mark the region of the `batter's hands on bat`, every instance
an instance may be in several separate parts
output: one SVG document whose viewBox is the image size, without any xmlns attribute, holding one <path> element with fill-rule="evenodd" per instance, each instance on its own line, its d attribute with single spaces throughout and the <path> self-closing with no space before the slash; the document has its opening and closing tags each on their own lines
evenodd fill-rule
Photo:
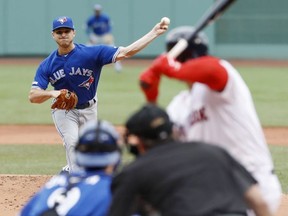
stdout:
<svg viewBox="0 0 288 216">
<path fill-rule="evenodd" d="M 70 91 L 66 89 L 62 89 L 61 88 L 60 93 L 55 99 L 51 106 L 52 109 L 60 109 L 69 110 L 74 109 L 78 102 L 78 98 L 77 95 L 73 92 Z"/>
</svg>

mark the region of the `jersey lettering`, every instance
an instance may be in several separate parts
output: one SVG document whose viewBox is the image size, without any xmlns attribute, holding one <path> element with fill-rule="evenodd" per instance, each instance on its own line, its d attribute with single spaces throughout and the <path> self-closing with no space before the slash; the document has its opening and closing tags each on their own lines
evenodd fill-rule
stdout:
<svg viewBox="0 0 288 216">
<path fill-rule="evenodd" d="M 93 176 L 86 178 L 85 183 L 88 184 L 93 185 L 97 184 L 100 180 L 100 178 L 97 174 L 96 176 Z"/>
<path fill-rule="evenodd" d="M 61 69 L 57 71 L 52 74 L 52 77 L 49 77 L 49 79 L 52 85 L 53 84 L 57 82 L 57 81 L 66 76 L 65 75 L 64 69 Z"/>
<path fill-rule="evenodd" d="M 198 122 L 202 121 L 206 121 L 208 119 L 205 113 L 205 109 L 203 106 L 201 109 L 193 111 L 189 116 L 189 124 L 192 125 Z"/>
<path fill-rule="evenodd" d="M 79 188 L 78 187 L 74 187 L 66 193 L 65 194 L 66 189 L 64 188 L 59 188 L 52 192 L 47 201 L 47 206 L 52 209 L 53 207 L 57 207 L 55 208 L 56 212 L 60 215 L 66 215 L 73 206 L 79 201 L 81 194 L 81 192 Z"/>
<path fill-rule="evenodd" d="M 72 71 L 68 74 L 72 76 L 73 75 L 77 75 L 88 76 L 88 77 L 92 75 L 93 71 L 89 69 L 81 68 L 76 68 L 72 67 L 71 70 Z"/>
<path fill-rule="evenodd" d="M 91 77 L 93 73 L 93 71 L 89 69 L 81 68 L 76 68 L 72 67 L 70 73 L 68 74 L 72 76 L 75 75 L 86 76 Z M 51 77 L 49 77 L 50 82 L 52 85 L 56 83 L 59 80 L 66 76 L 65 73 L 64 69 L 61 69 L 53 73 Z"/>
<path fill-rule="evenodd" d="M 68 74 L 71 75 L 82 75 L 81 70 L 80 68 L 77 68 L 75 72 L 74 70 L 74 67 L 72 67 L 72 71 Z"/>
<path fill-rule="evenodd" d="M 54 176 L 51 180 L 46 183 L 45 187 L 48 189 L 50 189 L 54 187 L 59 185 L 60 186 L 65 186 L 66 184 L 66 177 L 65 177 L 61 175 L 57 176 Z"/>
</svg>

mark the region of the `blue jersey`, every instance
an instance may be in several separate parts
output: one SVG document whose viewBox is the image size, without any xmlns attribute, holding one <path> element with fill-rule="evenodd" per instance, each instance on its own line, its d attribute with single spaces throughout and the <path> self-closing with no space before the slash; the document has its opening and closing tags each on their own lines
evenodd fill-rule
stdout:
<svg viewBox="0 0 288 216">
<path fill-rule="evenodd" d="M 100 76 L 102 68 L 105 65 L 114 62 L 118 52 L 118 48 L 116 47 L 103 45 L 93 46 L 88 46 L 77 44 L 75 44 L 75 48 L 67 55 L 63 56 L 59 55 L 57 50 L 51 53 L 39 66 L 32 84 L 32 88 L 36 88 L 47 89 L 49 83 L 53 86 L 55 90 L 67 89 L 76 93 L 78 97 L 78 104 L 84 104 L 95 97 Z"/>
<path fill-rule="evenodd" d="M 39 216 L 41 213 L 49 211 L 57 212 L 58 215 L 73 216 L 103 216 L 107 215 L 111 200 L 111 193 L 110 189 L 112 177 L 102 172 L 96 171 L 94 172 L 89 172 L 81 175 L 79 174 L 61 175 L 55 176 L 48 182 L 45 185 L 23 208 L 19 216 Z"/>
<path fill-rule="evenodd" d="M 99 14 L 101 15 L 97 16 L 94 15 L 89 18 L 86 24 L 87 24 L 87 33 L 90 33 L 91 31 L 95 34 L 100 36 L 105 34 L 107 33 L 111 33 L 111 29 L 110 20 L 108 16 L 104 14 Z"/>
</svg>

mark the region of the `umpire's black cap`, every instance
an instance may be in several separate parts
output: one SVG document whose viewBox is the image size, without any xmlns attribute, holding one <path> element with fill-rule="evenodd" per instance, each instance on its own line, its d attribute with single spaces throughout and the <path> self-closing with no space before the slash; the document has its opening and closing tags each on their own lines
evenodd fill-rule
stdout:
<svg viewBox="0 0 288 216">
<path fill-rule="evenodd" d="M 127 134 L 133 134 L 142 138 L 152 139 L 163 140 L 167 138 L 171 135 L 172 131 L 173 124 L 170 120 L 168 114 L 161 108 L 155 105 L 151 104 L 147 104 L 142 107 L 128 118 L 127 123 L 126 121 Z"/>
</svg>

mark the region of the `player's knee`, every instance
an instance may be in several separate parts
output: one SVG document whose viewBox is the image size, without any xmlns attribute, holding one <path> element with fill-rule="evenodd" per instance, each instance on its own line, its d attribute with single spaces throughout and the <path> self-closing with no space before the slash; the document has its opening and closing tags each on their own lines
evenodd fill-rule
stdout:
<svg viewBox="0 0 288 216">
<path fill-rule="evenodd" d="M 64 134 L 64 141 L 66 148 L 70 148 L 72 149 L 76 146 L 77 140 L 78 138 L 75 136 L 67 135 L 65 136 Z"/>
</svg>

